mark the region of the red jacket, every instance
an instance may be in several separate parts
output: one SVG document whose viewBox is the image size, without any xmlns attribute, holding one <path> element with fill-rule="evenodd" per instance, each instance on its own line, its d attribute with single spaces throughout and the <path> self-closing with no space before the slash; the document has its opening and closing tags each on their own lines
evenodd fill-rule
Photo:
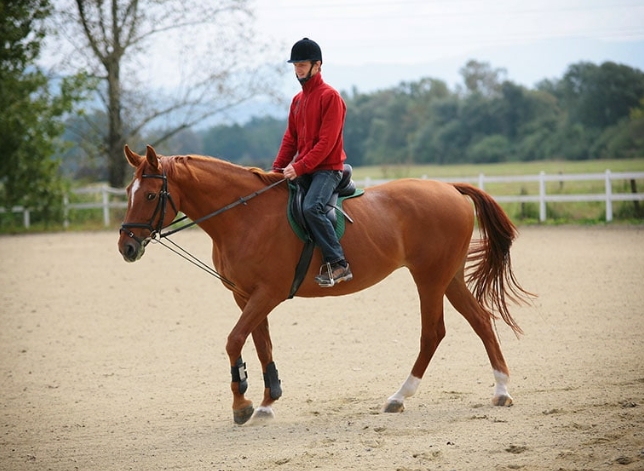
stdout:
<svg viewBox="0 0 644 471">
<path fill-rule="evenodd" d="M 319 71 L 305 83 L 302 91 L 293 98 L 290 109 L 287 128 L 283 138 L 281 146 L 273 166 L 275 170 L 285 168 L 297 154 L 293 167 L 298 175 L 307 174 L 320 170 L 342 170 L 346 155 L 343 148 L 343 129 L 346 112 L 346 106 L 340 94 L 333 88 L 324 82 Z"/>
</svg>

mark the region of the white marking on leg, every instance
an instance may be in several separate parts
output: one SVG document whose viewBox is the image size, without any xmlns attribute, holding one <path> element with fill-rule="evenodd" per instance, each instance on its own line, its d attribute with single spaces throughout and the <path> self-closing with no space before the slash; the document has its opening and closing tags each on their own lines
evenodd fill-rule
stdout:
<svg viewBox="0 0 644 471">
<path fill-rule="evenodd" d="M 275 414 L 271 406 L 258 406 L 255 410 L 251 418 L 247 423 L 247 425 L 256 425 L 264 423 L 271 420 L 275 418 Z"/>
<path fill-rule="evenodd" d="M 509 396 L 507 385 L 509 379 L 508 375 L 494 369 L 495 385 L 495 397 L 504 396 Z"/>
<path fill-rule="evenodd" d="M 398 391 L 388 399 L 388 403 L 389 402 L 403 403 L 405 398 L 412 396 L 417 390 L 420 384 L 421 379 L 414 376 L 410 374 Z"/>
<path fill-rule="evenodd" d="M 266 414 L 271 415 L 275 415 L 271 406 L 258 406 L 255 411 L 255 413 L 259 413 L 258 415 Z"/>
<path fill-rule="evenodd" d="M 131 198 L 130 205 L 133 206 L 134 202 L 135 193 L 139 190 L 140 186 L 140 179 L 136 179 L 133 184 L 131 191 Z"/>
</svg>

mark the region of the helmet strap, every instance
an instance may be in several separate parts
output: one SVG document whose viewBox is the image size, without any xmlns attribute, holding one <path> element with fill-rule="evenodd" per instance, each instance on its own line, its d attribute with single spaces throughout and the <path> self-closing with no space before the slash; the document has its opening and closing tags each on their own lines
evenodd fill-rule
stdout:
<svg viewBox="0 0 644 471">
<path fill-rule="evenodd" d="M 314 61 L 311 61 L 311 63 L 309 71 L 305 77 L 301 79 L 296 75 L 297 80 L 300 82 L 301 86 L 304 86 L 306 82 L 307 82 L 311 79 L 312 75 L 312 70 L 314 65 Z"/>
</svg>

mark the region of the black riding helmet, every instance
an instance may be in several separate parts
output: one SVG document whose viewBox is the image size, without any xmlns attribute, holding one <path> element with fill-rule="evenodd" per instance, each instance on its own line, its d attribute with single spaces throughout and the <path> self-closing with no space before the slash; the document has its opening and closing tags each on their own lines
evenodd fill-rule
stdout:
<svg viewBox="0 0 644 471">
<path fill-rule="evenodd" d="M 304 38 L 296 42 L 291 49 L 291 53 L 290 60 L 286 61 L 289 63 L 311 61 L 318 61 L 322 62 L 322 54 L 319 45 L 314 41 L 308 38 Z"/>
</svg>

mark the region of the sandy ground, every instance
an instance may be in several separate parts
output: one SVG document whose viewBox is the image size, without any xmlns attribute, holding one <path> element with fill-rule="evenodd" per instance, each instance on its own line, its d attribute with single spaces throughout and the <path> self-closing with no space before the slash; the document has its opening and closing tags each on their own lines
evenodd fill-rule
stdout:
<svg viewBox="0 0 644 471">
<path fill-rule="evenodd" d="M 447 304 L 447 333 L 415 397 L 408 399 L 403 414 L 380 413 L 385 401 L 405 380 L 417 353 L 419 326 L 415 290 L 408 273 L 402 269 L 374 288 L 355 295 L 336 299 L 294 300 L 282 304 L 270 317 L 277 365 L 285 394 L 276 404 L 277 419 L 268 424 L 241 427 L 233 425 L 225 340 L 239 313 L 229 293 L 216 280 L 160 246 L 150 246 L 143 260 L 127 265 L 117 252 L 115 232 L 32 235 L 0 237 L 0 469 L 5 470 L 360 470 L 644 470 L 644 228 L 525 227 L 513 249 L 513 266 L 522 285 L 540 295 L 534 306 L 512 309 L 525 334 L 519 341 L 504 324 L 497 327 L 512 374 L 510 389 L 516 405 L 506 409 L 491 406 L 493 375 L 481 343 L 463 319 Z M 251 341 L 244 352 L 250 375 L 249 396 L 259 404 L 264 384 Z M 192 230 L 176 235 L 175 241 L 208 260 L 210 241 L 202 231 Z"/>
</svg>

